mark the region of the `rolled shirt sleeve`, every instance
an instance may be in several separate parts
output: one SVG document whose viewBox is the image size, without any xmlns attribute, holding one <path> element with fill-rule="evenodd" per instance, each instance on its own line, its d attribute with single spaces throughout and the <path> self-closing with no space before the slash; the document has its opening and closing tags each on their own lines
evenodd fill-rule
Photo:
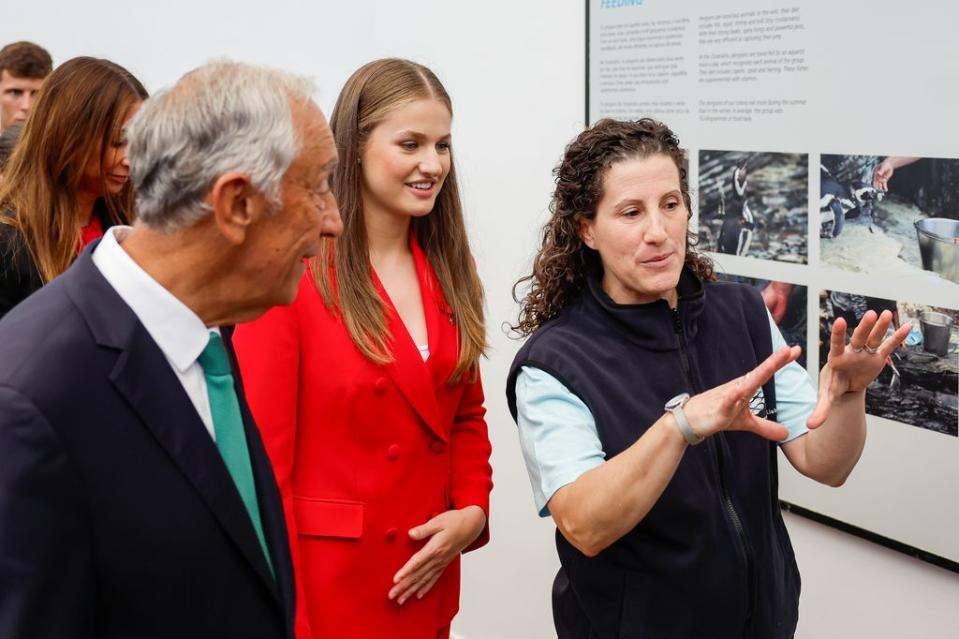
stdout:
<svg viewBox="0 0 959 639">
<path fill-rule="evenodd" d="M 547 503 L 558 489 L 576 480 L 580 475 L 604 462 L 605 457 L 592 414 L 583 401 L 551 375 L 535 367 L 523 366 L 516 382 L 517 419 L 521 448 L 532 487 L 535 505 L 541 517 L 550 516 Z"/>
<path fill-rule="evenodd" d="M 777 408 L 776 420 L 788 429 L 788 435 L 781 443 L 785 443 L 804 435 L 809 431 L 806 424 L 815 407 L 817 400 L 817 392 L 813 385 L 808 372 L 795 361 L 785 366 L 775 373 L 776 408 Z M 772 338 L 772 348 L 774 352 L 788 345 L 767 310 Z"/>
</svg>

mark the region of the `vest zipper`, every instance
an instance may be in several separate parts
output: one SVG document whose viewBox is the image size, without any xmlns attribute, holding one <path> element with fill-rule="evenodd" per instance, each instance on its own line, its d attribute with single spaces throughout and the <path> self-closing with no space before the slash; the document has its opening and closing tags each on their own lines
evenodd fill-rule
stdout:
<svg viewBox="0 0 959 639">
<path fill-rule="evenodd" d="M 755 597 L 755 587 L 753 569 L 753 561 L 751 547 L 740 518 L 731 500 L 727 486 L 725 467 L 725 455 L 722 449 L 727 445 L 722 432 L 717 434 L 721 441 L 715 448 L 720 477 L 722 500 L 731 521 L 736 531 L 744 554 L 747 576 L 747 604 L 744 637 L 749 637 Z"/>
<path fill-rule="evenodd" d="M 698 390 L 693 382 L 691 372 L 691 364 L 688 358 L 687 346 L 683 329 L 679 309 L 671 309 L 673 321 L 673 327 L 678 339 L 681 355 L 681 363 L 684 375 L 690 389 L 695 394 Z"/>
<path fill-rule="evenodd" d="M 747 536 L 741 520 L 731 500 L 727 486 L 725 456 L 723 449 L 726 444 L 724 435 L 720 432 L 716 436 L 720 441 L 714 447 L 719 474 L 722 504 L 735 530 L 744 556 L 747 578 L 747 604 L 744 636 L 748 637 L 752 618 L 754 603 L 754 593 L 753 558 Z M 689 359 L 688 348 L 682 323 L 681 315 L 678 308 L 671 309 L 674 331 L 677 336 L 681 357 L 681 361 L 683 372 L 690 389 L 695 393 L 703 391 L 693 381 L 691 360 Z"/>
</svg>

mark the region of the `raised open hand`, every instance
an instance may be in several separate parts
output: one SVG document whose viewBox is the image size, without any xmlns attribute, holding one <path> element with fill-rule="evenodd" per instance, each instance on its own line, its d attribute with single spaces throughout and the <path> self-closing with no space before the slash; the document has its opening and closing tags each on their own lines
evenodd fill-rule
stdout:
<svg viewBox="0 0 959 639">
<path fill-rule="evenodd" d="M 811 430 L 825 423 L 830 408 L 836 400 L 846 393 L 863 391 L 880 373 L 890 355 L 902 342 L 910 331 L 910 325 L 904 324 L 890 336 L 885 337 L 894 316 L 887 310 L 878 316 L 874 311 L 868 310 L 846 344 L 846 322 L 843 318 L 836 319 L 833 325 L 827 362 L 820 373 L 818 404 L 806 424 Z"/>
<path fill-rule="evenodd" d="M 750 431 L 767 439 L 778 441 L 786 437 L 787 429 L 780 424 L 754 415 L 750 409 L 750 401 L 756 394 L 759 388 L 773 376 L 776 371 L 798 358 L 801 350 L 798 346 L 782 348 L 774 353 L 752 370 L 740 377 L 690 398 L 683 409 L 696 435 L 706 437 L 723 430 L 739 430 Z"/>
</svg>

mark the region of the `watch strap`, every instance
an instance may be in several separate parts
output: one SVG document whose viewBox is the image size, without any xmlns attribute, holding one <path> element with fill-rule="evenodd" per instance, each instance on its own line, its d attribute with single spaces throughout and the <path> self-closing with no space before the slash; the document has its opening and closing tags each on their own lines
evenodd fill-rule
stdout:
<svg viewBox="0 0 959 639">
<path fill-rule="evenodd" d="M 683 409 L 684 404 L 688 401 L 688 396 L 668 409 L 673 414 L 679 430 L 689 445 L 696 445 L 702 442 L 704 438 L 697 435 L 693 430 L 687 418 Z"/>
</svg>

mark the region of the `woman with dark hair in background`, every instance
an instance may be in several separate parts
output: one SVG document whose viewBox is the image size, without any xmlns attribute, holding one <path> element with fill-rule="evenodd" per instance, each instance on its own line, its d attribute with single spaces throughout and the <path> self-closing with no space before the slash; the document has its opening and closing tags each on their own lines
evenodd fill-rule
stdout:
<svg viewBox="0 0 959 639">
<path fill-rule="evenodd" d="M 858 460 L 865 441 L 864 390 L 906 333 L 901 329 L 885 340 L 891 314 L 868 312 L 846 345 L 844 320 L 835 322 L 818 398 L 804 370 L 794 363 L 800 347 L 787 347 L 754 288 L 715 281 L 711 261 L 692 250 L 689 230 L 690 198 L 679 140 L 661 123 L 647 119 L 631 122 L 602 120 L 572 141 L 559 165 L 549 221 L 530 276 L 517 330 L 529 338 L 513 362 L 506 390 L 540 514 L 553 517 L 561 566 L 553 588 L 554 620 L 560 639 L 639 637 L 651 639 L 738 638 L 784 639 L 793 636 L 798 617 L 799 575 L 778 504 L 777 447 L 800 473 L 829 485 L 842 485 Z"/>
<path fill-rule="evenodd" d="M 133 191 L 130 185 L 124 128 L 148 94 L 141 83 L 125 69 L 107 60 L 79 56 L 60 65 L 45 81 L 4 170 L 0 194 L 0 316 L 69 267 L 85 245 L 103 234 L 104 229 L 116 224 L 129 224 L 133 217 Z"/>
<path fill-rule="evenodd" d="M 339 157 L 332 187 L 342 215 L 345 232 L 312 263 L 292 306 L 273 309 L 257 321 L 237 328 L 234 341 L 249 401 L 275 469 L 286 507 L 299 589 L 298 636 L 369 638 L 394 637 L 445 638 L 459 605 L 459 555 L 486 543 L 491 470 L 478 361 L 486 346 L 482 289 L 468 245 L 451 150 L 451 100 L 431 70 L 406 60 L 388 59 L 369 63 L 353 74 L 340 93 L 331 120 Z M 329 197 L 325 186 L 312 196 Z"/>
<path fill-rule="evenodd" d="M 18 122 L 4 129 L 0 135 L 0 179 L 2 179 L 2 173 L 15 147 L 22 128 L 22 124 Z"/>
</svg>

